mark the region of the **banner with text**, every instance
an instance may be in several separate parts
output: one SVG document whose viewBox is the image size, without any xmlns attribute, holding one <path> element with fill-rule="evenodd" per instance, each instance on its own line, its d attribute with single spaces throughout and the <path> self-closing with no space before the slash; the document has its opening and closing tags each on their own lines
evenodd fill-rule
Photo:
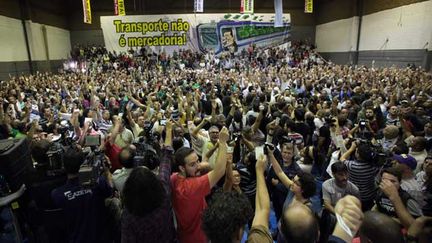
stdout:
<svg viewBox="0 0 432 243">
<path fill-rule="evenodd" d="M 289 41 L 290 33 L 290 14 L 283 14 L 283 24 L 279 27 L 274 27 L 274 14 L 180 14 L 178 15 L 157 15 L 101 16 L 101 26 L 103 33 L 106 47 L 110 51 L 124 52 L 130 49 L 135 49 L 143 47 L 150 48 L 154 50 L 163 50 L 169 54 L 179 49 L 189 49 L 202 52 L 212 50 L 217 54 L 224 52 L 229 52 L 234 53 L 245 49 L 252 44 L 263 47 L 279 45 Z"/>
<path fill-rule="evenodd" d="M 114 11 L 115 15 L 117 15 L 118 17 L 118 15 L 122 16 L 126 15 L 125 10 L 124 0 L 114 0 Z"/>
<path fill-rule="evenodd" d="M 200 13 L 204 12 L 204 0 L 194 0 L 194 12 Z"/>
<path fill-rule="evenodd" d="M 90 4 L 90 0 L 82 0 L 83 5 L 83 9 L 84 23 L 90 24 L 92 23 L 91 8 Z"/>
<path fill-rule="evenodd" d="M 253 13 L 254 11 L 254 0 L 241 0 L 240 13 Z"/>
<path fill-rule="evenodd" d="M 313 0 L 305 0 L 305 13 L 313 13 Z"/>
</svg>

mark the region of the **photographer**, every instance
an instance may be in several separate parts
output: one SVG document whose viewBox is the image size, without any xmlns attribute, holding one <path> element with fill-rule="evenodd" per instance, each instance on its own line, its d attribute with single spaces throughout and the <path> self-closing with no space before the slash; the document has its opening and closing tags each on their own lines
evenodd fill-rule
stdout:
<svg viewBox="0 0 432 243">
<path fill-rule="evenodd" d="M 370 122 L 371 121 L 366 119 L 362 119 L 349 131 L 349 135 L 352 137 L 360 138 L 369 140 L 373 138 L 378 130 L 378 127 L 376 127 L 376 132 L 372 127 Z M 366 110 L 368 111 L 367 114 L 370 115 L 370 109 Z"/>
<path fill-rule="evenodd" d="M 57 173 L 53 173 L 50 163 L 50 159 L 48 155 L 49 149 L 50 151 L 51 144 L 48 140 L 44 139 L 45 140 L 34 141 L 31 145 L 31 152 L 32 158 L 35 163 L 35 168 L 28 171 L 26 175 L 25 183 L 29 189 L 30 197 L 35 201 L 36 205 L 39 209 L 50 209 L 54 208 L 54 206 L 50 196 L 51 191 L 55 188 L 62 185 L 66 182 L 66 174 L 59 171 Z"/>
<path fill-rule="evenodd" d="M 349 180 L 355 185 L 359 188 L 363 211 L 371 209 L 374 203 L 373 200 L 376 194 L 375 182 L 375 178 L 378 172 L 378 168 L 376 164 L 375 158 L 375 154 L 369 144 L 364 143 L 360 143 L 356 141 L 353 141 L 350 148 L 340 157 L 340 161 L 345 163 L 348 168 Z M 354 154 L 353 160 L 349 160 L 353 154 Z"/>
<path fill-rule="evenodd" d="M 108 242 L 105 236 L 108 235 L 103 231 L 106 229 L 107 215 L 104 200 L 112 195 L 112 177 L 110 172 L 106 169 L 98 179 L 95 186 L 91 188 L 87 188 L 82 186 L 79 181 L 79 169 L 85 158 L 84 153 L 76 148 L 70 148 L 65 153 L 63 158 L 65 170 L 67 174 L 67 180 L 66 184 L 53 190 L 51 194 L 55 206 L 63 210 L 63 216 L 57 220 L 64 222 L 67 227 L 67 242 Z"/>
</svg>

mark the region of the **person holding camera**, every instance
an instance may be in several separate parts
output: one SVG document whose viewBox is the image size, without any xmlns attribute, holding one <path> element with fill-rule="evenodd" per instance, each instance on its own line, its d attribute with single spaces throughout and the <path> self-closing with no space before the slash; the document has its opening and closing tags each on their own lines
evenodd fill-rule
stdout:
<svg viewBox="0 0 432 243">
<path fill-rule="evenodd" d="M 108 242 L 105 236 L 107 235 L 104 231 L 107 227 L 107 215 L 105 207 L 105 199 L 111 196 L 113 189 L 112 176 L 108 169 L 105 169 L 102 175 L 98 177 L 96 184 L 91 189 L 80 184 L 79 177 L 80 166 L 84 162 L 85 157 L 83 152 L 76 148 L 69 148 L 64 154 L 63 158 L 64 166 L 68 178 L 66 184 L 53 190 L 51 194 L 55 206 L 63 210 L 62 218 L 57 219 L 67 224 L 66 234 L 65 237 L 67 242 Z"/>
<path fill-rule="evenodd" d="M 36 162 L 35 167 L 26 172 L 25 184 L 28 186 L 30 194 L 33 200 L 35 200 L 36 206 L 40 209 L 50 209 L 54 208 L 53 202 L 50 197 L 51 190 L 59 186 L 63 185 L 66 181 L 66 176 L 64 172 L 58 171 L 55 172 L 50 170 L 58 168 L 51 168 L 50 161 L 48 154 L 50 150 L 52 144 L 46 139 L 37 141 L 33 141 L 31 145 L 31 155 L 34 162 Z"/>
<path fill-rule="evenodd" d="M 374 157 L 374 153 L 371 147 L 366 143 L 360 143 L 356 141 L 353 141 L 350 148 L 340 157 L 340 161 L 345 163 L 348 168 L 349 181 L 358 187 L 360 193 L 360 197 L 362 204 L 363 212 L 371 209 L 374 204 L 374 200 L 376 193 L 375 182 L 375 178 L 378 172 L 378 167 L 374 163 L 376 162 Z M 353 154 L 354 154 L 353 160 L 349 160 Z"/>
<path fill-rule="evenodd" d="M 369 140 L 373 137 L 375 136 L 376 132 L 372 129 L 370 121 L 366 119 L 360 119 L 358 123 L 349 131 L 349 136 L 363 139 L 367 139 Z M 368 109 L 369 111 L 370 113 L 370 109 Z"/>
</svg>

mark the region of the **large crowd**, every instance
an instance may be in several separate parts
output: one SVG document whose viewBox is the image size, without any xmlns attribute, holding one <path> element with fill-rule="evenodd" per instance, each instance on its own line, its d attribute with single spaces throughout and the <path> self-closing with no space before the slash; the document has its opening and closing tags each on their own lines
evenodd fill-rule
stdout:
<svg viewBox="0 0 432 243">
<path fill-rule="evenodd" d="M 107 52 L 103 47 L 75 47 L 60 73 L 39 73 L 14 77 L 0 82 L 0 139 L 28 139 L 34 166 L 25 177 L 28 195 L 25 219 L 30 237 L 36 242 L 171 242 L 189 243 L 251 242 L 429 242 L 432 237 L 432 143 L 432 75 L 424 70 L 408 67 L 369 68 L 362 66 L 335 65 L 324 60 L 307 43 L 295 42 L 288 49 L 277 47 L 265 49 L 252 45 L 237 54 L 198 53 L 181 49 L 170 54 L 145 48 L 130 50 L 126 53 Z M 84 163 L 99 173 L 87 185 L 82 182 Z M 52 148 L 60 148 L 60 163 L 53 163 Z M 47 212 L 57 212 L 56 217 L 45 220 Z M 96 170 L 94 165 L 97 155 L 101 162 Z"/>
</svg>

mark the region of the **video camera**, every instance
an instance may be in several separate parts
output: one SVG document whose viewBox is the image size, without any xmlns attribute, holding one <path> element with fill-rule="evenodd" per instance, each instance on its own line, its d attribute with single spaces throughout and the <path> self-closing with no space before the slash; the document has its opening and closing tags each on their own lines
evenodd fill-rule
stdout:
<svg viewBox="0 0 432 243">
<path fill-rule="evenodd" d="M 47 175 L 50 176 L 55 176 L 59 175 L 64 174 L 63 159 L 63 155 L 67 148 L 75 145 L 75 141 L 73 140 L 75 135 L 73 128 L 68 121 L 65 120 L 60 122 L 60 126 L 57 129 L 58 135 L 54 137 L 48 151 L 46 153 L 48 158 L 48 162 Z"/>
<path fill-rule="evenodd" d="M 371 148 L 372 152 L 372 160 L 376 162 L 375 165 L 381 167 L 390 167 L 391 165 L 392 152 L 388 151 L 385 151 L 381 144 L 373 144 L 370 139 L 357 138 L 356 141 L 357 145 L 364 144 L 365 144 Z"/>
<path fill-rule="evenodd" d="M 158 167 L 160 162 L 160 157 L 161 149 L 159 143 L 160 135 L 157 133 L 151 133 L 151 126 L 145 126 L 143 131 L 137 142 L 133 143 L 136 148 L 136 152 L 134 158 L 134 166 L 145 166 L 151 170 L 152 170 Z"/>
<path fill-rule="evenodd" d="M 364 130 L 366 127 L 368 123 L 368 121 L 364 119 L 361 119 L 359 122 L 359 128 L 362 130 Z"/>
<path fill-rule="evenodd" d="M 86 186 L 90 186 L 94 185 L 99 177 L 108 166 L 108 163 L 105 157 L 105 153 L 98 148 L 101 144 L 101 135 L 87 135 L 85 138 L 85 148 L 84 150 L 87 154 L 84 162 L 81 166 L 79 172 L 79 180 L 82 185 Z"/>
<path fill-rule="evenodd" d="M 269 143 L 265 143 L 264 148 L 264 155 L 267 155 L 268 153 L 268 149 L 272 150 L 271 151 L 275 150 L 275 146 L 273 144 Z"/>
<path fill-rule="evenodd" d="M 336 126 L 336 122 L 337 122 L 336 118 L 332 117 L 333 116 L 329 116 L 324 118 L 325 122 L 331 126 Z"/>
</svg>

